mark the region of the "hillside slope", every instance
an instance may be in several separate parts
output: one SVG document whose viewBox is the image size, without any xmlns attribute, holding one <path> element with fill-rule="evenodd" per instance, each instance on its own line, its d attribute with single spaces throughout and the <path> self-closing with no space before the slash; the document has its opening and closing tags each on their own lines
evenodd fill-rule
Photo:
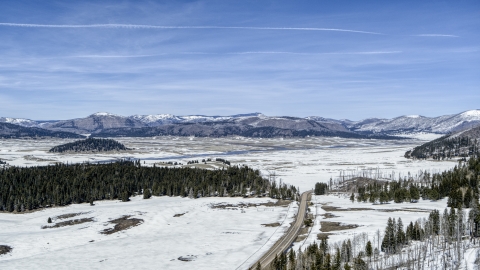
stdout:
<svg viewBox="0 0 480 270">
<path fill-rule="evenodd" d="M 66 120 L 50 123 L 41 124 L 42 128 L 53 130 L 66 131 L 81 134 L 85 134 L 97 132 L 101 131 L 105 129 L 126 127 L 135 128 L 145 127 L 146 125 L 140 121 L 117 115 L 106 113 L 96 113 L 87 117 L 69 120 Z"/>
<path fill-rule="evenodd" d="M 6 123 L 0 123 L 0 138 L 24 138 L 28 137 L 32 138 L 41 137 L 46 137 L 69 138 L 83 138 L 85 137 L 74 133 L 59 131 L 54 131 L 33 127 L 25 127 L 17 125 Z"/>
<path fill-rule="evenodd" d="M 472 128 L 449 135 L 447 135 L 432 141 L 416 147 L 412 150 L 410 150 L 405 153 L 405 157 L 409 158 L 424 159 L 430 158 L 438 160 L 450 159 L 456 157 L 465 157 L 480 156 L 479 146 L 480 148 L 480 126 L 478 127 Z"/>
<path fill-rule="evenodd" d="M 445 134 L 457 132 L 478 126 L 480 126 L 480 110 L 470 110 L 458 114 L 435 117 L 428 117 L 417 115 L 402 116 L 391 119 L 380 119 L 374 118 L 352 123 L 344 123 L 350 130 L 358 132 L 367 132 L 391 134 L 400 133 L 428 132 L 432 133 Z"/>
</svg>

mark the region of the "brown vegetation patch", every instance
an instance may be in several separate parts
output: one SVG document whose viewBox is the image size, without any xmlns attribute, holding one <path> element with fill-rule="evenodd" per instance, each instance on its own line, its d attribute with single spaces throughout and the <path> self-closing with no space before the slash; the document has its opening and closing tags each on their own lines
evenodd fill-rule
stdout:
<svg viewBox="0 0 480 270">
<path fill-rule="evenodd" d="M 359 211 L 372 210 L 376 210 L 372 208 L 341 208 L 333 206 L 325 205 L 324 204 L 321 208 L 326 211 L 328 212 L 331 211 L 335 211 L 339 212 L 344 211 Z"/>
<path fill-rule="evenodd" d="M 53 218 L 56 219 L 65 219 L 77 216 L 84 214 L 87 214 L 91 212 L 81 212 L 79 213 L 71 213 L 60 215 Z"/>
<path fill-rule="evenodd" d="M 307 237 L 309 235 L 298 235 L 294 242 L 299 242 L 304 241 Z"/>
<path fill-rule="evenodd" d="M 331 235 L 331 233 L 318 233 L 317 235 L 317 239 L 320 240 L 326 240 L 330 237 L 328 236 Z"/>
<path fill-rule="evenodd" d="M 36 157 L 32 155 L 25 155 L 27 156 L 23 156 L 23 157 L 25 160 L 41 162 L 55 162 L 56 160 L 40 158 L 41 157 Z"/>
<path fill-rule="evenodd" d="M 100 233 L 104 234 L 108 234 L 107 235 L 126 230 L 139 225 L 143 223 L 143 219 L 133 218 L 129 218 L 132 216 L 127 215 L 123 216 L 123 217 L 109 221 L 110 222 L 108 223 L 115 224 L 114 228 L 105 229 Z"/>
<path fill-rule="evenodd" d="M 186 212 L 184 213 L 176 214 L 172 217 L 178 217 L 182 216 L 186 214 Z"/>
<path fill-rule="evenodd" d="M 61 227 L 68 226 L 76 225 L 88 222 L 93 222 L 94 220 L 91 216 L 90 218 L 86 218 L 70 220 L 57 223 L 54 225 L 48 226 L 44 226 L 40 227 L 43 229 L 52 228 L 57 228 Z"/>
<path fill-rule="evenodd" d="M 264 224 L 260 224 L 263 226 L 268 227 L 277 227 L 281 225 L 280 223 L 276 222 L 274 223 Z"/>
<path fill-rule="evenodd" d="M 339 222 L 335 222 L 321 221 L 321 231 L 324 232 L 329 232 L 333 231 L 346 230 L 356 228 L 360 226 L 356 224 L 343 224 Z"/>
<path fill-rule="evenodd" d="M 284 207 L 286 207 L 293 201 L 289 200 L 279 200 L 275 202 L 270 202 L 258 204 L 257 206 L 275 207 L 279 206 Z"/>
<path fill-rule="evenodd" d="M 402 209 L 401 210 L 401 211 L 414 212 L 422 212 L 429 213 L 433 210 L 426 209 L 416 208 L 404 208 Z"/>
<path fill-rule="evenodd" d="M 302 227 L 300 230 L 298 235 L 296 239 L 295 238 L 295 242 L 300 242 L 304 240 L 306 237 L 307 239 L 309 228 L 307 227 Z"/>
<path fill-rule="evenodd" d="M 10 252 L 11 252 L 11 251 L 13 248 L 9 246 L 5 245 L 0 245 L 0 255 L 6 254 Z"/>
<path fill-rule="evenodd" d="M 384 212 L 397 212 L 401 211 L 410 212 L 422 212 L 429 213 L 432 211 L 427 209 L 413 208 L 406 208 L 404 209 L 378 209 L 375 211 Z"/>
<path fill-rule="evenodd" d="M 238 204 L 228 204 L 224 203 L 214 204 L 210 204 L 209 207 L 213 209 L 222 209 L 233 208 L 233 209 L 253 207 L 263 206 L 270 207 L 276 207 L 280 206 L 282 207 L 286 207 L 293 201 L 289 200 L 278 200 L 277 202 L 273 202 L 271 201 L 264 203 L 246 203 L 242 202 Z"/>
<path fill-rule="evenodd" d="M 326 213 L 324 214 L 320 215 L 324 217 L 324 219 L 339 217 L 330 213 Z"/>
</svg>

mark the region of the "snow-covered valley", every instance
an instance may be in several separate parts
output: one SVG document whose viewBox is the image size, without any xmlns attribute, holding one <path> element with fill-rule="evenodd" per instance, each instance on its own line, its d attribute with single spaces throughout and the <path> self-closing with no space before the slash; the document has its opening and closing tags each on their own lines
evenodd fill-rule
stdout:
<svg viewBox="0 0 480 270">
<path fill-rule="evenodd" d="M 96 201 L 94 206 L 79 204 L 22 214 L 0 213 L 0 243 L 13 247 L 12 252 L 0 256 L 0 265 L 6 269 L 26 268 L 51 269 L 114 269 L 122 267 L 133 268 L 186 269 L 247 269 L 287 230 L 296 213 L 297 203 L 292 203 L 288 206 L 265 207 L 260 204 L 276 200 L 265 198 L 221 198 L 217 197 L 194 199 L 175 197 L 154 197 L 145 201 L 138 195 L 129 202 L 109 201 Z M 312 189 L 316 182 L 327 182 L 340 176 L 375 174 L 382 179 L 396 179 L 409 175 L 415 176 L 423 170 L 437 172 L 449 169 L 457 165 L 457 161 L 408 160 L 403 157 L 405 151 L 439 136 L 432 134 L 422 134 L 407 140 L 366 140 L 316 137 L 291 139 L 258 139 L 238 137 L 220 138 L 170 137 L 138 138 L 123 138 L 117 139 L 131 149 L 127 152 L 54 154 L 47 151 L 50 147 L 72 141 L 67 139 L 0 140 L 0 159 L 13 166 L 32 166 L 53 164 L 57 162 L 67 163 L 112 161 L 123 158 L 140 159 L 142 166 L 161 165 L 168 161 L 183 163 L 185 167 L 188 161 L 219 157 L 227 159 L 233 164 L 244 164 L 261 171 L 265 177 L 271 177 L 299 187 L 301 192 Z M 325 221 L 359 225 L 354 228 L 334 232 L 329 239 L 331 243 L 365 233 L 373 236 L 377 230 L 382 231 L 389 217 L 402 218 L 405 223 L 428 216 L 429 210 L 446 208 L 446 201 L 377 205 L 369 203 L 352 203 L 345 195 L 313 196 L 310 212 L 315 214 L 314 225 L 302 241 L 294 243 L 294 249 L 301 248 L 317 240 L 317 234 L 322 232 L 321 222 Z M 110 221 L 123 217 L 143 220 L 138 226 L 107 235 L 100 232 L 115 226 Z M 330 212 L 336 216 L 327 218 L 324 205 L 342 208 L 367 208 L 361 211 Z M 83 218 L 89 222 L 61 227 L 42 229 L 42 226 L 51 226 L 58 223 Z M 62 219 L 58 216 L 81 213 L 77 216 Z M 279 228 L 261 225 L 280 223 Z M 52 224 L 46 223 L 50 216 Z M 222 204 L 228 207 L 214 207 Z"/>
</svg>

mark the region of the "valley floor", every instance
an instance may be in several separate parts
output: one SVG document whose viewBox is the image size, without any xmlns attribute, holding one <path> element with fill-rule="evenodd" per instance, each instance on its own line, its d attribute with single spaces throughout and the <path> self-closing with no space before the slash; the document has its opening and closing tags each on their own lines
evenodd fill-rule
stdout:
<svg viewBox="0 0 480 270">
<path fill-rule="evenodd" d="M 245 269 L 257 259 L 282 235 L 293 219 L 297 209 L 297 202 L 284 206 L 268 207 L 255 205 L 274 200 L 262 198 L 251 199 L 235 198 L 213 198 L 193 199 L 169 197 L 153 197 L 145 201 L 138 196 L 133 198 L 131 202 L 105 201 L 95 202 L 95 206 L 80 204 L 48 209 L 26 214 L 0 213 L 0 244 L 10 246 L 14 249 L 9 253 L 0 256 L 1 269 L 32 269 L 32 265 L 37 269 L 187 269 Z M 140 225 L 110 234 L 101 234 L 104 230 L 115 227 L 110 221 L 124 216 L 142 221 Z M 54 228 L 41 228 L 63 222 L 91 218 L 90 222 Z M 263 224 L 281 223 L 276 227 L 262 225 Z M 242 204 L 251 204 L 251 207 L 231 206 Z M 46 223 L 50 216 L 52 223 Z"/>
<path fill-rule="evenodd" d="M 0 245 L 11 245 L 13 252 L 0 256 L 0 265 L 9 268 L 30 268 L 33 264 L 39 268 L 70 269 L 74 268 L 103 269 L 123 268 L 204 269 L 246 269 L 279 238 L 288 227 L 296 211 L 296 202 L 289 207 L 273 207 L 274 211 L 251 207 L 245 208 L 243 213 L 240 207 L 213 208 L 209 205 L 222 203 L 236 205 L 242 202 L 257 203 L 267 202 L 266 198 L 245 199 L 241 198 L 203 198 L 194 200 L 183 198 L 155 197 L 149 200 L 133 197 L 131 202 L 103 201 L 91 206 L 84 204 L 45 210 L 27 214 L 0 214 Z M 118 140 L 132 150 L 127 152 L 54 154 L 47 151 L 50 147 L 72 141 L 63 139 L 39 140 L 0 140 L 0 158 L 11 165 L 22 166 L 46 165 L 55 163 L 90 162 L 112 161 L 121 158 L 139 158 L 144 166 L 160 166 L 169 161 L 186 164 L 191 160 L 223 158 L 234 164 L 244 164 L 261 171 L 265 177 L 272 177 L 300 188 L 301 192 L 312 189 L 316 182 L 329 182 L 343 176 L 361 176 L 395 179 L 409 175 L 415 177 L 420 175 L 421 171 L 438 172 L 453 168 L 457 161 L 408 160 L 403 157 L 404 152 L 439 135 L 424 134 L 407 140 L 362 140 L 335 138 L 258 139 L 237 137 L 225 138 L 162 137 L 152 138 L 122 138 Z M 446 201 L 375 205 L 364 203 L 352 203 L 345 195 L 332 195 L 326 196 L 313 196 L 310 212 L 316 216 L 313 228 L 302 241 L 295 243 L 294 250 L 303 247 L 317 240 L 317 234 L 322 232 L 322 224 L 338 229 L 338 224 L 359 225 L 355 228 L 328 231 L 330 243 L 366 234 L 373 238 L 378 229 L 382 234 L 389 217 L 402 218 L 404 225 L 419 218 L 428 216 L 430 209 L 444 210 Z M 100 234 L 104 229 L 114 227 L 108 221 L 125 215 L 144 220 L 141 225 L 109 235 Z M 53 218 L 68 213 L 85 213 L 65 220 L 93 218 L 92 222 L 56 228 L 42 229 L 50 216 L 55 224 L 62 221 Z M 365 208 L 357 211 L 342 211 L 324 206 L 347 208 Z M 221 168 L 223 164 L 211 162 L 206 165 L 212 168 Z M 278 223 L 283 224 L 279 227 L 267 227 L 260 224 Z M 206 166 L 200 164 L 187 166 Z"/>
</svg>

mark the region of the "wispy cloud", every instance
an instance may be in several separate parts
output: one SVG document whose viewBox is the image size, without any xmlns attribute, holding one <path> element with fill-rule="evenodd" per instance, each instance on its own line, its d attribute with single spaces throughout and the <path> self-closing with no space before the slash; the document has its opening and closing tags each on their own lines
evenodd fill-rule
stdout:
<svg viewBox="0 0 480 270">
<path fill-rule="evenodd" d="M 383 35 L 382 33 L 367 31 L 353 30 L 349 29 L 329 28 L 305 27 L 267 27 L 233 26 L 172 26 L 150 25 L 124 24 L 84 24 L 80 25 L 64 24 L 34 24 L 12 23 L 0 23 L 0 26 L 17 27 L 46 28 L 114 28 L 137 29 L 223 29 L 256 30 L 279 30 L 302 31 L 326 31 L 345 32 L 367 34 L 379 35 Z"/>
<path fill-rule="evenodd" d="M 247 55 L 251 54 L 253 55 L 257 54 L 276 55 L 365 55 L 388 54 L 395 54 L 402 53 L 402 51 L 374 51 L 352 52 L 317 52 L 319 53 L 311 52 L 299 52 L 277 51 L 246 51 L 244 52 L 228 52 L 224 53 L 208 52 L 177 52 L 169 53 L 153 54 L 131 55 L 82 55 L 68 56 L 65 58 L 134 58 L 155 57 L 175 55 Z"/>
<path fill-rule="evenodd" d="M 456 37 L 454 38 L 460 37 L 456 35 L 444 34 L 417 34 L 419 35 L 414 35 L 412 36 L 423 37 Z"/>
<path fill-rule="evenodd" d="M 254 30 L 269 30 L 276 31 L 280 30 L 291 31 L 324 31 L 343 32 L 364 34 L 377 35 L 386 35 L 386 34 L 377 32 L 356 30 L 351 29 L 333 28 L 307 27 L 273 27 L 251 26 L 215 26 L 211 25 L 195 26 L 179 26 L 157 25 L 135 24 L 36 24 L 14 23 L 0 23 L 0 26 L 11 27 L 40 28 L 112 28 L 135 29 L 179 29 L 177 30 L 186 29 L 196 29 L 200 30 L 205 29 L 205 30 L 209 29 Z M 419 34 L 411 36 L 424 37 L 460 37 L 456 35 L 444 34 Z"/>
</svg>

